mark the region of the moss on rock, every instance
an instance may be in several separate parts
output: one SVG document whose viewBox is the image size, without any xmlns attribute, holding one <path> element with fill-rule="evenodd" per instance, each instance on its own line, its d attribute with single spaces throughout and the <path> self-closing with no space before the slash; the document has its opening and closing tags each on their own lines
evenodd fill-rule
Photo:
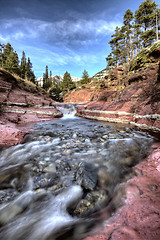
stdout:
<svg viewBox="0 0 160 240">
<path fill-rule="evenodd" d="M 142 49 L 143 50 L 139 52 L 136 57 L 133 61 L 130 68 L 130 71 L 138 70 L 139 69 L 146 66 L 147 65 L 153 63 L 157 61 L 154 57 L 155 56 L 151 53 L 155 52 L 156 49 L 160 48 L 160 41 L 157 41 L 157 42 L 150 46 L 150 47 Z"/>
</svg>

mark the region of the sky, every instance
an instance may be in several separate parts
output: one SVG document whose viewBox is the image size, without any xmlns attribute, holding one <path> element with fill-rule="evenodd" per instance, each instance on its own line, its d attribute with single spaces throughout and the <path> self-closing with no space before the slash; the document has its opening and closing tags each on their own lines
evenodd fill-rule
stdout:
<svg viewBox="0 0 160 240">
<path fill-rule="evenodd" d="M 121 26 L 123 22 L 123 16 L 126 10 L 131 9 L 134 13 L 143 1 L 139 0 L 130 1 L 126 0 L 40 0 L 0 0 L 0 43 L 10 43 L 21 59 L 22 55 L 22 51 L 25 51 L 26 57 L 30 57 L 36 77 L 41 77 L 45 71 L 46 65 L 48 65 L 48 69 L 52 71 L 52 75 L 60 74 L 63 75 L 67 71 L 73 76 L 78 77 L 82 77 L 82 72 L 86 69 L 90 77 L 107 67 L 107 63 L 105 59 L 110 52 L 109 42 L 116 26 Z"/>
</svg>

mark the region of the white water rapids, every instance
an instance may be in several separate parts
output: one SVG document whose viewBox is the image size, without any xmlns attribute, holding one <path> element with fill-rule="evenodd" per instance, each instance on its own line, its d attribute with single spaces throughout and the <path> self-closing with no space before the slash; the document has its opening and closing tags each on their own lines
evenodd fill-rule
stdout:
<svg viewBox="0 0 160 240">
<path fill-rule="evenodd" d="M 62 119 L 66 119 L 71 118 L 71 119 L 75 118 L 76 110 L 75 106 L 72 104 L 65 104 L 62 106 L 57 106 L 56 108 L 59 110 L 63 113 L 63 115 Z"/>
</svg>

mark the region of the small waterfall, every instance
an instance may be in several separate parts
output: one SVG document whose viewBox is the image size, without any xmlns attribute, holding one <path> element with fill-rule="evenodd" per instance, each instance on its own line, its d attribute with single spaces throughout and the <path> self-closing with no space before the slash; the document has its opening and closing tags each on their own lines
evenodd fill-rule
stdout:
<svg viewBox="0 0 160 240">
<path fill-rule="evenodd" d="M 62 119 L 75 118 L 76 110 L 75 105 L 71 104 L 65 104 L 61 106 L 56 106 L 57 109 L 63 113 L 63 115 Z"/>
</svg>

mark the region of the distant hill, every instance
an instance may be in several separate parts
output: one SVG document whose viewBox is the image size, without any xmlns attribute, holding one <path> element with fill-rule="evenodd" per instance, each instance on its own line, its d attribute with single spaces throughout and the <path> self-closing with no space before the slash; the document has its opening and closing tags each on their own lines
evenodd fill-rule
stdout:
<svg viewBox="0 0 160 240">
<path fill-rule="evenodd" d="M 58 75 L 53 75 L 52 78 L 54 78 L 57 83 L 61 82 L 62 80 L 63 82 L 63 75 L 57 74 Z M 43 86 L 43 77 L 39 77 L 41 78 L 37 78 L 36 81 L 38 84 L 38 85 Z M 71 78 L 73 82 L 77 82 L 81 80 L 81 78 L 71 76 Z"/>
</svg>

